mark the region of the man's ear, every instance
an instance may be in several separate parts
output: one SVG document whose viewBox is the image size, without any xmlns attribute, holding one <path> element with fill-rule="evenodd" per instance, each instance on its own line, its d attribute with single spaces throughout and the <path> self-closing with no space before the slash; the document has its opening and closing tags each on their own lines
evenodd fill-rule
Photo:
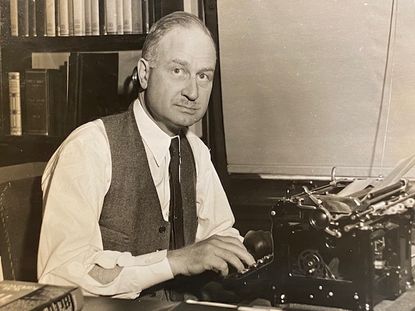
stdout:
<svg viewBox="0 0 415 311">
<path fill-rule="evenodd" d="M 138 71 L 138 78 L 140 85 L 142 89 L 146 89 L 148 85 L 148 81 L 150 72 L 150 66 L 148 61 L 142 58 L 140 58 L 137 65 Z"/>
</svg>

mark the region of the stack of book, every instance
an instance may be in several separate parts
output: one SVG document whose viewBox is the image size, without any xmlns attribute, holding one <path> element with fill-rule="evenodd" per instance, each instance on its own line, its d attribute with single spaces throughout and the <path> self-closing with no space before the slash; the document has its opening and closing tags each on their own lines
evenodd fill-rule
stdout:
<svg viewBox="0 0 415 311">
<path fill-rule="evenodd" d="M 67 61 L 57 69 L 28 69 L 23 72 L 9 72 L 10 135 L 16 136 L 25 135 L 40 135 L 60 137 L 64 137 L 77 126 L 100 117 L 121 111 L 118 95 L 118 75 L 119 57 L 118 53 L 98 53 L 72 52 Z"/>
<path fill-rule="evenodd" d="M 78 287 L 68 287 L 40 284 L 31 282 L 11 281 L 0 281 L 0 310 L 3 311 L 16 311 L 14 310 L 26 311 L 36 310 L 77 311 L 81 310 L 84 304 L 84 298 L 81 289 Z"/>
<path fill-rule="evenodd" d="M 10 36 L 17 36 L 30 37 L 45 36 L 49 37 L 62 36 L 118 35 L 129 34 L 140 34 L 148 32 L 154 18 L 154 6 L 152 0 L 5 0 L 9 1 L 10 21 Z"/>
</svg>

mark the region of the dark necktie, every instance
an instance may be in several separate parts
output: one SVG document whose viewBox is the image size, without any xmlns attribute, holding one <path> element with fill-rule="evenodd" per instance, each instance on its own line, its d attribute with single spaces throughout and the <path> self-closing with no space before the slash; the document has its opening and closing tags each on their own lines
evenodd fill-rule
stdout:
<svg viewBox="0 0 415 311">
<path fill-rule="evenodd" d="M 170 151 L 171 161 L 170 159 L 169 171 L 170 179 L 169 177 L 170 185 L 170 215 L 169 219 L 171 224 L 170 243 L 170 249 L 175 249 L 182 248 L 184 245 L 183 213 L 182 198 L 181 192 L 180 177 L 180 152 L 179 139 L 180 138 L 176 137 L 171 140 Z"/>
</svg>

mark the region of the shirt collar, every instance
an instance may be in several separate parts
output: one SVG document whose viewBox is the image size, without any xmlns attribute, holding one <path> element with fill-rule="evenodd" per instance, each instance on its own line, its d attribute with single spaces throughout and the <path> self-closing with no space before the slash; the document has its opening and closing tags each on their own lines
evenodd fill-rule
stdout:
<svg viewBox="0 0 415 311">
<path fill-rule="evenodd" d="M 160 166 L 163 160 L 169 152 L 169 149 L 172 137 L 171 137 L 159 128 L 155 122 L 151 119 L 145 111 L 141 104 L 138 98 L 134 103 L 133 109 L 137 124 L 142 138 L 144 142 L 152 154 L 156 162 L 157 166 Z"/>
</svg>

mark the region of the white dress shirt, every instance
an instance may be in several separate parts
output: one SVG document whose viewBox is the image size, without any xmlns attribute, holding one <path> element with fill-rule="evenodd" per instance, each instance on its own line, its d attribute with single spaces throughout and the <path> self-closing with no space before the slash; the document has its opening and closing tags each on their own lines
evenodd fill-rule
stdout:
<svg viewBox="0 0 415 311">
<path fill-rule="evenodd" d="M 167 250 L 137 256 L 133 256 L 127 252 L 104 250 L 99 225 L 99 221 L 104 199 L 111 182 L 111 157 L 108 139 L 102 121 L 96 120 L 80 126 L 66 139 L 49 161 L 42 179 L 43 198 L 45 207 L 40 239 L 38 259 L 38 282 L 63 285 L 77 285 L 83 288 L 85 294 L 115 296 L 125 298 L 136 298 L 143 289 L 174 277 L 167 258 Z M 196 242 L 214 235 L 229 235 L 241 238 L 238 231 L 233 228 L 234 218 L 227 199 L 211 160 L 209 150 L 197 136 L 188 131 L 187 137 L 194 154 L 197 174 L 196 197 L 198 224 L 196 235 Z M 150 169 L 161 205 L 163 217 L 168 221 L 170 193 L 168 168 L 170 159 L 169 149 L 171 137 L 161 130 L 150 118 L 137 100 L 134 104 L 134 112 L 144 144 Z M 111 269 L 117 265 L 123 267 L 120 274 L 110 283 L 102 284 L 91 277 L 88 273 L 95 264 Z"/>
</svg>

